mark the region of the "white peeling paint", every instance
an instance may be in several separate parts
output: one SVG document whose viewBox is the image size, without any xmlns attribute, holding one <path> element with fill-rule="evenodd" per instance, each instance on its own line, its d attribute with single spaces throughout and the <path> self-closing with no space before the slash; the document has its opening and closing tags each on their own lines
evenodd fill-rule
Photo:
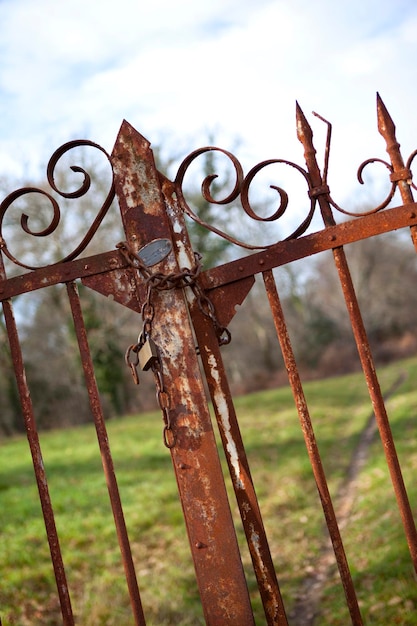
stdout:
<svg viewBox="0 0 417 626">
<path fill-rule="evenodd" d="M 251 523 L 250 528 L 250 538 L 252 547 L 256 554 L 257 558 L 257 562 L 261 570 L 264 583 L 264 587 L 268 589 L 272 594 L 273 592 L 272 586 L 269 581 L 268 571 L 266 566 L 263 560 L 262 555 L 259 533 L 255 530 L 253 525 Z"/>
<path fill-rule="evenodd" d="M 177 243 L 178 263 L 180 267 L 181 268 L 190 266 L 190 258 L 185 246 L 183 242 L 182 241 L 178 241 Z"/>
<path fill-rule="evenodd" d="M 183 229 L 182 225 L 180 221 L 180 220 L 174 218 L 172 221 L 173 223 L 173 231 L 177 234 L 181 234 Z"/>
<path fill-rule="evenodd" d="M 236 486 L 241 489 L 244 489 L 244 484 L 241 475 L 241 467 L 235 441 L 234 440 L 232 434 L 228 406 L 225 398 L 221 391 L 219 372 L 218 372 L 216 360 L 213 354 L 209 354 L 208 361 L 211 369 L 211 373 L 216 383 L 216 390 L 214 394 L 214 398 L 221 420 L 226 440 L 226 448 L 229 455 L 230 461 L 233 468 L 236 479 Z"/>
</svg>

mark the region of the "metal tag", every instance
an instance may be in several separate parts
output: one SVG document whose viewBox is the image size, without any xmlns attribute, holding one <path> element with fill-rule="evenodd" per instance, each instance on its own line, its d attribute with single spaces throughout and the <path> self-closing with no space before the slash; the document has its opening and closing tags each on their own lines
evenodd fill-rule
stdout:
<svg viewBox="0 0 417 626">
<path fill-rule="evenodd" d="M 172 248 L 171 242 L 167 239 L 157 239 L 149 243 L 139 250 L 138 255 L 144 264 L 148 267 L 150 267 L 158 263 L 164 259 L 170 252 Z"/>
</svg>

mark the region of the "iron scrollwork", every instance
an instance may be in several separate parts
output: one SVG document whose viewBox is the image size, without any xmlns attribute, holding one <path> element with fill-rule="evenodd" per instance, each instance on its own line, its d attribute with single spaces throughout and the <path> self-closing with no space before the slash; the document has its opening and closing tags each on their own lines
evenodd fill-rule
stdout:
<svg viewBox="0 0 417 626">
<path fill-rule="evenodd" d="M 269 248 L 276 244 L 256 246 L 238 240 L 211 224 L 207 224 L 196 215 L 187 203 L 182 187 L 186 171 L 193 160 L 208 151 L 218 151 L 231 159 L 236 175 L 236 181 L 232 192 L 225 198 L 220 200 L 213 198 L 210 192 L 210 185 L 217 176 L 213 174 L 206 177 L 202 184 L 202 195 L 206 201 L 215 204 L 226 204 L 237 200 L 239 195 L 243 210 L 251 218 L 258 221 L 269 222 L 276 221 L 283 217 L 287 209 L 289 200 L 287 192 L 282 188 L 275 185 L 270 185 L 279 195 L 280 201 L 277 210 L 269 216 L 261 217 L 254 211 L 249 200 L 249 188 L 255 177 L 263 168 L 275 164 L 284 164 L 298 171 L 307 183 L 310 206 L 303 221 L 285 240 L 298 238 L 306 232 L 312 221 L 319 197 L 324 196 L 328 204 L 341 214 L 351 217 L 362 217 L 376 213 L 387 207 L 392 201 L 400 183 L 406 184 L 410 188 L 417 189 L 412 180 L 411 165 L 417 154 L 417 150 L 412 153 L 404 166 L 399 150 L 399 146 L 395 136 L 395 127 L 378 93 L 377 98 L 378 128 L 387 145 L 387 150 L 391 157 L 391 163 L 379 158 L 366 159 L 358 168 L 357 177 L 360 184 L 364 184 L 363 174 L 366 167 L 374 163 L 381 163 L 389 170 L 391 183 L 389 191 L 385 199 L 374 208 L 364 211 L 349 211 L 343 208 L 333 200 L 327 180 L 332 126 L 326 119 L 314 112 L 312 113 L 328 126 L 325 150 L 323 173 L 319 171 L 315 158 L 315 149 L 313 143 L 313 131 L 297 102 L 297 135 L 305 150 L 307 169 L 287 160 L 275 159 L 264 161 L 255 166 L 244 176 L 242 166 L 234 155 L 219 148 L 213 147 L 202 148 L 189 155 L 181 164 L 175 179 L 176 190 L 184 212 L 196 222 L 232 243 L 251 250 Z M 401 187 L 403 202 L 412 201 L 411 191 L 407 195 Z M 320 185 L 313 181 L 319 177 Z"/>
<path fill-rule="evenodd" d="M 389 193 L 377 207 L 361 212 L 350 212 L 333 201 L 327 181 L 332 125 L 317 113 L 313 114 L 327 125 L 327 133 L 323 171 L 321 172 L 316 161 L 312 129 L 298 104 L 296 106 L 297 135 L 304 148 L 306 169 L 293 162 L 282 159 L 269 159 L 256 165 L 245 175 L 241 164 L 232 153 L 214 146 L 203 147 L 192 152 L 181 162 L 174 180 L 175 190 L 183 211 L 186 215 L 206 229 L 236 245 L 249 250 L 265 250 L 277 244 L 255 245 L 236 238 L 215 225 L 205 222 L 187 203 L 184 187 L 184 178 L 191 164 L 199 157 L 211 151 L 221 154 L 228 158 L 234 170 L 233 189 L 220 199 L 215 197 L 212 191 L 213 183 L 218 176 L 215 172 L 205 177 L 201 186 L 202 196 L 209 204 L 226 205 L 239 200 L 244 213 L 253 220 L 267 223 L 279 221 L 288 210 L 289 195 L 281 186 L 269 185 L 279 196 L 279 207 L 269 215 L 263 217 L 254 210 L 249 198 L 251 185 L 258 174 L 270 165 L 285 165 L 300 173 L 306 183 L 309 202 L 306 217 L 285 239 L 295 239 L 304 234 L 310 226 L 318 202 L 323 214 L 323 199 L 328 208 L 327 217 L 331 207 L 345 216 L 362 217 L 376 213 L 389 206 L 398 187 L 404 203 L 413 202 L 411 189 L 417 189 L 412 180 L 411 166 L 417 154 L 417 150 L 413 152 L 404 165 L 395 135 L 395 126 L 379 95 L 377 99 L 378 129 L 385 140 L 391 163 L 379 158 L 368 159 L 361 164 L 357 173 L 359 183 L 364 184 L 363 174 L 366 167 L 375 163 L 384 165 L 389 171 L 391 183 Z M 14 263 L 27 269 L 37 269 L 20 260 L 12 253 L 4 238 L 4 216 L 11 205 L 18 199 L 28 194 L 40 194 L 47 198 L 52 208 L 52 217 L 48 225 L 36 231 L 32 228 L 27 213 L 22 213 L 20 222 L 24 233 L 37 237 L 45 237 L 54 233 L 60 222 L 61 214 L 59 204 L 52 194 L 40 188 L 26 186 L 11 193 L 0 203 L 0 249 Z M 68 192 L 61 191 L 55 182 L 55 169 L 62 156 L 74 148 L 85 146 L 96 148 L 104 154 L 111 165 L 110 155 L 99 145 L 89 140 L 77 140 L 66 143 L 53 153 L 47 167 L 47 180 L 52 191 L 66 199 L 75 199 L 84 196 L 90 190 L 91 178 L 87 171 L 80 166 L 70 166 L 72 171 L 83 175 L 83 181 L 76 191 Z M 108 210 L 115 196 L 113 179 L 107 196 L 82 241 L 60 262 L 71 261 L 80 255 L 91 241 Z"/>
<path fill-rule="evenodd" d="M 0 204 L 0 247 L 3 253 L 15 264 L 21 267 L 31 270 L 38 268 L 18 259 L 11 251 L 4 237 L 4 219 L 6 212 L 17 199 L 30 194 L 38 194 L 46 197 L 52 208 L 52 217 L 48 225 L 40 230 L 35 230 L 30 227 L 30 218 L 26 213 L 22 213 L 20 223 L 23 230 L 26 234 L 36 237 L 45 237 L 54 233 L 59 225 L 61 217 L 60 207 L 55 197 L 43 189 L 35 187 L 24 187 L 11 192 Z M 81 184 L 75 191 L 67 192 L 59 189 L 55 181 L 55 170 L 59 161 L 66 153 L 75 148 L 86 146 L 97 149 L 103 153 L 110 163 L 110 156 L 103 147 L 89 140 L 74 140 L 64 144 L 53 153 L 47 165 L 47 179 L 51 190 L 64 199 L 77 199 L 87 194 L 91 185 L 91 178 L 89 174 L 84 168 L 74 165 L 69 167 L 72 171 L 83 175 L 83 180 Z M 67 255 L 58 262 L 71 261 L 80 255 L 91 241 L 109 209 L 115 196 L 113 179 L 108 193 L 93 222 L 89 227 L 81 242 Z"/>
<path fill-rule="evenodd" d="M 278 193 L 280 201 L 278 208 L 269 216 L 263 217 L 255 212 L 249 199 L 249 192 L 250 186 L 257 174 L 266 167 L 275 164 L 283 164 L 293 168 L 302 174 L 310 188 L 308 173 L 298 165 L 290 161 L 279 159 L 272 159 L 261 162 L 255 166 L 244 176 L 242 165 L 232 153 L 214 146 L 209 146 L 196 150 L 186 157 L 179 167 L 174 183 L 181 206 L 186 215 L 205 228 L 234 244 L 249 250 L 269 249 L 274 244 L 266 245 L 253 245 L 235 238 L 215 226 L 204 221 L 192 210 L 186 200 L 183 185 L 185 175 L 189 167 L 194 160 L 205 153 L 215 151 L 225 155 L 232 163 L 236 176 L 233 190 L 224 198 L 218 199 L 213 197 L 211 190 L 211 185 L 218 176 L 217 174 L 210 174 L 202 181 L 201 192 L 204 199 L 211 204 L 220 205 L 230 204 L 240 197 L 241 206 L 248 217 L 254 220 L 262 222 L 270 222 L 275 221 L 282 217 L 288 208 L 288 193 L 282 188 L 275 185 L 269 186 Z M 298 237 L 308 228 L 314 213 L 314 201 L 312 200 L 308 215 L 302 223 L 288 238 Z"/>
</svg>

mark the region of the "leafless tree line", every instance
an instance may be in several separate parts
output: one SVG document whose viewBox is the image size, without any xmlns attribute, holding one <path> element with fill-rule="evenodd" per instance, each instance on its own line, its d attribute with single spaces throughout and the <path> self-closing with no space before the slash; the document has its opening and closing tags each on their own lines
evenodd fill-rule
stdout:
<svg viewBox="0 0 417 626">
<path fill-rule="evenodd" d="M 52 428 L 87 422 L 91 419 L 77 344 L 64 285 L 59 285 L 15 298 L 15 307 L 28 378 L 39 427 Z M 331 253 L 321 254 L 276 270 L 276 278 L 298 364 L 305 377 L 327 376 L 351 371 L 358 366 L 352 334 Z M 415 330 L 417 263 L 415 252 L 407 233 L 387 235 L 349 245 L 346 251 L 368 334 L 377 359 L 384 362 L 414 353 L 417 349 L 417 334 Z M 80 294 L 97 380 L 106 414 L 110 417 L 156 407 L 152 374 L 144 374 L 139 387 L 133 384 L 130 371 L 123 361 L 126 347 L 135 341 L 140 329 L 140 320 L 137 314 L 80 285 Z M 233 391 L 243 393 L 285 383 L 286 377 L 269 307 L 261 283 L 257 281 L 231 323 L 232 343 L 222 348 Z M 45 201 L 43 196 L 26 196 L 5 221 L 3 232 L 15 247 L 16 253 L 40 264 L 54 262 L 93 220 L 97 204 L 90 199 L 80 199 L 76 214 L 71 208 L 62 212 L 61 235 L 47 243 L 16 231 L 17 216 L 25 209 L 34 230 L 44 228 Z M 24 430 L 3 318 L 0 316 L 0 433 L 7 435 Z M 190 235 L 195 248 L 201 253 L 206 267 L 227 259 L 236 252 L 196 226 L 190 225 Z M 111 249 L 124 237 L 115 203 L 86 253 L 90 254 Z M 194 193 L 195 210 L 208 222 L 210 218 L 226 224 L 235 217 L 234 208 L 226 215 Z M 102 194 L 109 181 L 97 167 L 95 199 Z M 66 174 L 61 183 L 67 185 Z M 9 266 L 9 274 L 17 269 Z M 4 181 L 3 189 L 11 182 Z"/>
</svg>

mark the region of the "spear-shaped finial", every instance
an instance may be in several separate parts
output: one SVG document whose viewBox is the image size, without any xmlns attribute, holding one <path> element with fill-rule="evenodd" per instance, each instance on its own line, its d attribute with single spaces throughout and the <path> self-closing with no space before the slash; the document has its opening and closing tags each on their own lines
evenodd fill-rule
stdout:
<svg viewBox="0 0 417 626">
<path fill-rule="evenodd" d="M 316 158 L 316 151 L 313 142 L 313 131 L 297 101 L 296 103 L 296 112 L 297 136 L 304 148 L 304 157 L 313 187 L 318 187 L 322 185 L 322 179 L 319 167 L 318 166 Z"/>
<path fill-rule="evenodd" d="M 325 167 L 323 178 L 317 163 L 316 152 L 313 142 L 313 132 L 298 102 L 296 102 L 296 112 L 297 136 L 304 148 L 304 156 L 311 186 L 309 190 L 309 194 L 312 199 L 318 199 L 322 215 L 326 226 L 334 225 L 334 220 L 328 198 L 330 191 L 327 182 L 328 159 L 330 135 L 328 132 L 328 139 L 326 145 Z M 328 124 L 330 130 L 332 125 L 315 113 L 314 114 Z"/>
<path fill-rule="evenodd" d="M 385 140 L 388 146 L 392 144 L 396 144 L 396 138 L 395 134 L 396 128 L 394 123 L 386 107 L 378 92 L 377 94 L 377 107 L 378 129 L 380 133 Z"/>
<path fill-rule="evenodd" d="M 412 179 L 412 175 L 408 166 L 405 166 L 400 150 L 400 145 L 396 138 L 396 130 L 395 125 L 378 92 L 377 95 L 377 106 L 378 130 L 385 140 L 386 144 L 386 149 L 391 161 L 392 167 L 391 180 L 394 184 L 398 184 L 401 196 L 404 203 L 410 203 L 414 201 L 410 187 Z"/>
<path fill-rule="evenodd" d="M 313 133 L 311 127 L 306 118 L 297 100 L 296 102 L 296 114 L 297 132 L 297 136 L 299 140 L 303 145 L 306 151 L 309 149 L 314 151 L 313 140 Z"/>
</svg>

